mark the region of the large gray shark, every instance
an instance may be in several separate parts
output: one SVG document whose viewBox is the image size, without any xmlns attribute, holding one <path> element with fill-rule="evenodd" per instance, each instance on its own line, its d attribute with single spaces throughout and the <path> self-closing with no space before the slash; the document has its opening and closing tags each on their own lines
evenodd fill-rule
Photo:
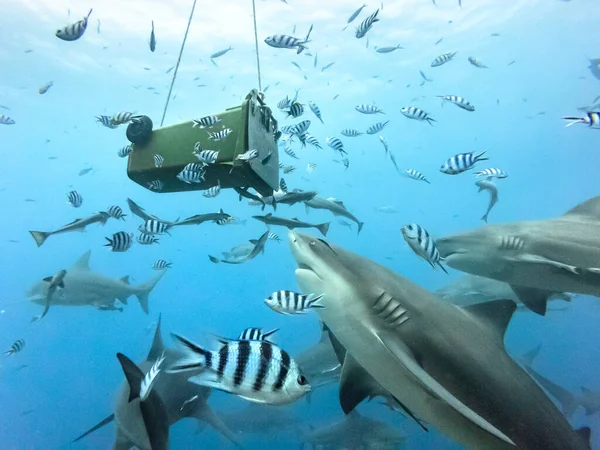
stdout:
<svg viewBox="0 0 600 450">
<path fill-rule="evenodd" d="M 247 402 L 246 406 L 232 411 L 219 411 L 220 416 L 228 428 L 238 433 L 256 434 L 257 433 L 282 433 L 290 431 L 299 432 L 298 424 L 301 422 L 301 418 L 296 415 L 293 408 L 289 405 L 280 405 L 276 406 L 272 405 Z"/>
<path fill-rule="evenodd" d="M 521 301 L 532 310 L 545 315 L 547 299 L 555 293 L 572 292 L 600 297 L 600 196 L 582 203 L 556 219 L 488 225 L 474 230 L 438 239 L 436 244 L 441 255 L 450 267 L 469 273 L 495 279 L 509 283 Z"/>
<path fill-rule="evenodd" d="M 516 307 L 513 301 L 503 300 L 462 308 L 453 305 L 388 269 L 360 256 L 307 234 L 289 231 L 289 246 L 298 266 L 296 277 L 302 292 L 325 293 L 318 313 L 348 352 L 341 372 L 340 401 L 345 413 L 350 411 L 360 402 L 371 395 L 363 383 L 365 371 L 416 417 L 434 426 L 443 433 L 470 449 L 570 449 L 589 450 L 589 427 L 575 432 L 544 392 L 506 352 L 503 343 L 505 330 Z"/>
<path fill-rule="evenodd" d="M 52 306 L 85 306 L 104 307 L 113 305 L 115 299 L 119 299 L 122 303 L 127 304 L 128 297 L 135 295 L 145 313 L 148 314 L 148 298 L 151 291 L 164 274 L 165 270 L 152 279 L 138 286 L 131 286 L 128 276 L 118 279 L 112 279 L 91 271 L 89 265 L 91 250 L 84 253 L 74 265 L 68 269 L 63 281 L 65 287 L 57 292 L 52 298 Z M 50 282 L 40 281 L 29 288 L 27 295 L 29 301 L 45 306 Z"/>
<path fill-rule="evenodd" d="M 397 449 L 405 443 L 406 437 L 397 430 L 383 422 L 368 418 L 361 415 L 356 411 L 352 411 L 340 421 L 334 424 L 315 430 L 304 436 L 304 442 L 313 448 L 324 449 L 367 449 L 390 450 Z"/>
<path fill-rule="evenodd" d="M 235 436 L 209 406 L 207 402 L 210 393 L 210 389 L 190 382 L 186 379 L 188 375 L 174 374 L 169 374 L 161 370 L 152 389 L 161 398 L 167 414 L 169 426 L 186 417 L 192 417 L 209 424 L 236 445 L 239 445 Z M 145 423 L 140 410 L 140 403 L 139 399 L 130 402 L 130 388 L 128 383 L 124 383 L 118 392 L 115 413 L 106 418 L 73 441 L 75 442 L 114 420 L 116 427 L 116 437 L 113 450 L 128 450 L 134 445 L 143 450 L 151 450 Z M 165 359 L 161 367 L 167 367 L 182 357 L 181 353 L 176 350 L 165 348 L 161 335 L 161 327 L 159 319 L 151 349 L 145 361 L 138 365 L 139 369 L 145 374 L 152 366 L 156 360 L 164 354 Z"/>
</svg>

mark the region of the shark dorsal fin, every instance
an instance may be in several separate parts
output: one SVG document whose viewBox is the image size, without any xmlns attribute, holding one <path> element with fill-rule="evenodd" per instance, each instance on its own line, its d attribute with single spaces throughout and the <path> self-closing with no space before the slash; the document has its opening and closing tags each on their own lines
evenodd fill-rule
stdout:
<svg viewBox="0 0 600 450">
<path fill-rule="evenodd" d="M 151 348 L 147 356 L 146 361 L 154 361 L 160 358 L 164 351 L 164 345 L 161 334 L 161 313 L 159 316 Z"/>
<path fill-rule="evenodd" d="M 516 303 L 512 300 L 497 300 L 493 301 L 466 306 L 464 309 L 473 315 L 489 324 L 498 334 L 501 340 L 503 341 L 505 332 L 516 308 Z"/>
<path fill-rule="evenodd" d="M 346 209 L 345 205 L 344 205 L 343 201 L 339 200 L 333 200 L 333 202 L 344 209 Z"/>
<path fill-rule="evenodd" d="M 340 381 L 339 398 L 341 407 L 345 414 L 349 414 L 359 404 L 366 398 L 374 396 L 374 385 L 375 381 L 369 374 L 350 354 L 346 352 L 341 374 Z"/>
<path fill-rule="evenodd" d="M 563 216 L 585 216 L 593 219 L 600 220 L 600 196 L 597 196 L 577 205 L 573 208 L 566 212 Z"/>
<path fill-rule="evenodd" d="M 144 377 L 143 373 L 136 364 L 127 357 L 121 353 L 117 353 L 117 357 L 121 365 L 129 386 L 130 388 L 130 392 L 128 401 L 130 402 L 140 396 L 140 390 L 142 381 Z"/>
<path fill-rule="evenodd" d="M 128 275 L 121 277 L 120 280 L 121 281 L 125 284 L 130 285 L 129 276 L 130 275 Z"/>
<path fill-rule="evenodd" d="M 89 271 L 90 269 L 89 265 L 89 261 L 91 253 L 91 250 L 87 250 L 69 270 L 72 271 L 76 270 L 83 271 Z"/>
</svg>

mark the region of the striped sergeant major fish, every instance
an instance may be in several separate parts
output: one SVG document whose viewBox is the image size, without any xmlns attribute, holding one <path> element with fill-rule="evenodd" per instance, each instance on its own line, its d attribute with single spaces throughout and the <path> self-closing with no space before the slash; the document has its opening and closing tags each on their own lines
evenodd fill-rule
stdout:
<svg viewBox="0 0 600 450">
<path fill-rule="evenodd" d="M 204 181 L 204 177 L 205 169 L 203 165 L 196 163 L 188 163 L 183 169 L 176 177 L 187 184 L 196 183 L 200 183 Z"/>
<path fill-rule="evenodd" d="M 200 162 L 206 164 L 214 164 L 217 160 L 220 152 L 213 150 L 204 150 L 202 147 L 200 142 L 196 142 L 193 153 Z"/>
<path fill-rule="evenodd" d="M 304 105 L 296 101 L 291 104 L 287 112 L 288 116 L 286 117 L 291 117 L 296 118 L 300 117 L 304 112 Z"/>
<path fill-rule="evenodd" d="M 112 238 L 104 237 L 109 242 L 103 246 L 111 247 L 111 251 L 116 252 L 124 252 L 128 250 L 132 246 L 134 233 L 121 231 L 113 234 Z"/>
<path fill-rule="evenodd" d="M 128 156 L 133 152 L 133 148 L 132 145 L 127 145 L 123 147 L 117 152 L 117 154 L 120 158 L 124 158 Z M 105 117 L 107 116 L 103 116 L 101 117 Z"/>
<path fill-rule="evenodd" d="M 137 237 L 136 239 L 139 244 L 144 245 L 148 245 L 157 244 L 159 243 L 159 239 L 155 236 L 143 233 L 140 233 Z"/>
<path fill-rule="evenodd" d="M 254 149 L 250 149 L 250 150 L 236 156 L 236 160 L 239 160 L 248 162 L 253 160 L 259 157 L 259 154 L 258 150 Z"/>
<path fill-rule="evenodd" d="M 293 126 L 291 130 L 291 134 L 299 136 L 305 134 L 310 126 L 312 121 L 308 120 L 304 120 Z"/>
<path fill-rule="evenodd" d="M 379 114 L 377 113 L 385 114 L 383 110 L 374 105 L 368 104 L 362 104 L 355 107 L 355 110 L 363 114 Z"/>
<path fill-rule="evenodd" d="M 600 112 L 587 112 L 585 117 L 563 117 L 563 119 L 571 121 L 565 127 L 569 127 L 575 124 L 580 123 L 586 124 L 591 127 L 596 127 L 594 128 L 600 127 Z"/>
<path fill-rule="evenodd" d="M 450 175 L 454 175 L 459 174 L 468 170 L 472 168 L 477 162 L 482 161 L 490 159 L 481 157 L 486 153 L 487 150 L 485 150 L 475 156 L 473 152 L 458 154 L 448 159 L 447 162 L 442 165 L 440 169 L 440 172 Z"/>
<path fill-rule="evenodd" d="M 432 61 L 431 66 L 432 67 L 438 67 L 452 60 L 456 54 L 458 52 L 450 52 L 438 56 Z"/>
<path fill-rule="evenodd" d="M 59 39 L 66 41 L 73 41 L 77 40 L 82 37 L 86 30 L 88 24 L 88 20 L 93 10 L 94 9 L 90 9 L 87 16 L 80 20 L 72 24 L 63 27 L 57 30 L 55 34 Z"/>
<path fill-rule="evenodd" d="M 232 131 L 231 129 L 227 128 L 224 129 L 217 132 L 209 132 L 209 139 L 215 141 L 220 141 L 226 138 Z"/>
<path fill-rule="evenodd" d="M 74 208 L 78 208 L 82 205 L 83 201 L 83 197 L 76 191 L 70 191 L 67 195 L 67 203 L 71 204 Z"/>
<path fill-rule="evenodd" d="M 339 139 L 335 137 L 329 137 L 325 139 L 329 147 L 341 153 L 342 154 L 347 154 L 347 153 L 344 149 L 343 144 L 340 139 Z"/>
<path fill-rule="evenodd" d="M 272 295 L 265 299 L 265 304 L 274 311 L 284 315 L 303 314 L 305 313 L 307 309 L 316 308 L 324 308 L 319 302 L 323 295 L 314 296 L 314 294 L 305 295 L 286 290 L 282 290 L 273 293 Z M 325 242 L 321 239 L 318 240 Z"/>
<path fill-rule="evenodd" d="M 304 40 L 296 38 L 291 36 L 283 35 L 273 35 L 268 37 L 263 41 L 270 46 L 276 48 L 297 49 L 297 54 L 299 54 L 306 49 L 307 49 L 306 44 L 311 41 L 309 39 L 314 25 L 311 25 L 308 32 L 306 37 Z"/>
<path fill-rule="evenodd" d="M 108 208 L 107 212 L 109 216 L 115 219 L 120 220 L 125 220 L 126 214 L 124 214 L 122 208 L 116 205 L 113 205 Z"/>
<path fill-rule="evenodd" d="M 9 350 L 4 352 L 5 356 L 9 356 L 19 352 L 24 348 L 25 344 L 25 340 L 24 339 L 20 339 L 14 342 Z"/>
<path fill-rule="evenodd" d="M 323 149 L 321 145 L 315 136 L 311 135 L 312 134 L 305 133 L 304 136 L 307 143 L 319 149 Z"/>
<path fill-rule="evenodd" d="M 357 130 L 353 129 L 344 129 L 340 132 L 343 136 L 350 137 L 357 137 L 363 134 Z"/>
<path fill-rule="evenodd" d="M 434 241 L 426 230 L 418 224 L 412 223 L 402 227 L 401 231 L 405 240 L 414 253 L 426 260 L 434 269 L 437 265 L 446 273 L 448 273 L 444 266 L 440 263 L 443 261 L 436 246 Z"/>
<path fill-rule="evenodd" d="M 432 122 L 437 122 L 432 118 L 424 111 L 417 107 L 409 106 L 410 107 L 405 107 L 401 109 L 401 113 L 406 117 L 410 119 L 422 121 L 426 121 L 433 126 Z"/>
<path fill-rule="evenodd" d="M 200 128 L 209 128 L 219 123 L 221 120 L 218 116 L 212 115 L 208 116 L 206 116 L 199 119 L 194 119 L 193 121 L 193 125 L 191 126 L 195 127 L 197 126 Z"/>
<path fill-rule="evenodd" d="M 488 168 L 477 172 L 474 174 L 478 177 L 487 177 L 488 180 L 494 178 L 502 179 L 508 177 L 508 174 L 502 170 L 497 168 Z"/>
<path fill-rule="evenodd" d="M 389 120 L 385 122 L 380 122 L 373 125 L 369 127 L 366 131 L 367 134 L 376 134 L 385 128 L 385 127 L 389 122 Z"/>
<path fill-rule="evenodd" d="M 152 269 L 157 270 L 164 270 L 168 268 L 171 268 L 172 264 L 173 263 L 167 262 L 168 261 L 162 259 L 158 259 L 154 263 L 153 262 Z"/>
<path fill-rule="evenodd" d="M 220 180 L 218 180 L 217 179 L 218 183 L 216 186 L 213 186 L 206 190 L 203 194 L 204 197 L 209 198 L 213 198 L 219 195 L 219 194 L 221 190 Z"/>
<path fill-rule="evenodd" d="M 316 168 L 317 167 L 316 163 L 310 162 L 309 162 L 307 166 L 307 171 L 308 173 L 312 173 Z"/>
<path fill-rule="evenodd" d="M 321 122 L 322 123 L 324 123 L 320 109 L 314 102 L 310 101 L 308 103 L 310 109 Z"/>
<path fill-rule="evenodd" d="M 15 121 L 11 118 L 5 115 L 1 115 L 0 113 L 0 124 L 7 125 L 11 125 L 15 124 Z"/>
<path fill-rule="evenodd" d="M 162 155 L 158 154 L 153 154 L 153 158 L 154 164 L 156 168 L 161 168 L 164 162 L 164 158 Z"/>
<path fill-rule="evenodd" d="M 281 178 L 280 181 L 279 186 L 280 184 L 280 190 L 285 193 L 288 193 L 288 187 L 286 183 L 284 178 Z"/>
<path fill-rule="evenodd" d="M 147 187 L 151 190 L 156 191 L 160 191 L 164 188 L 164 184 L 162 181 L 158 180 L 154 180 L 152 181 L 147 183 Z"/>
<path fill-rule="evenodd" d="M 155 219 L 147 219 L 143 224 L 139 226 L 138 230 L 142 233 L 150 235 L 153 235 L 165 233 L 170 235 L 169 230 L 172 226 L 172 225 L 165 223 Z"/>
<path fill-rule="evenodd" d="M 241 332 L 237 340 L 260 341 L 268 341 L 268 338 L 280 329 L 277 328 L 265 333 L 263 333 L 261 328 L 250 327 Z"/>
<path fill-rule="evenodd" d="M 268 239 L 274 240 L 275 241 L 279 243 L 281 240 L 279 236 L 275 233 L 274 232 L 270 232 L 268 235 Z"/>
<path fill-rule="evenodd" d="M 468 101 L 462 97 L 453 95 L 448 95 L 444 96 L 436 96 L 442 99 L 442 107 L 445 102 L 449 102 L 467 111 L 473 112 L 476 109 L 471 105 L 469 101 Z"/>
<path fill-rule="evenodd" d="M 372 27 L 374 23 L 380 21 L 377 17 L 379 12 L 378 8 L 374 13 L 367 17 L 357 28 L 355 32 L 356 39 L 362 39 L 366 34 Z"/>
<path fill-rule="evenodd" d="M 295 159 L 299 159 L 293 150 L 289 147 L 285 147 L 284 150 L 285 153 L 289 156 Z"/>
<path fill-rule="evenodd" d="M 134 113 L 123 111 L 113 115 L 110 119 L 112 124 L 115 125 L 121 125 L 130 122 L 134 117 Z"/>
<path fill-rule="evenodd" d="M 415 179 L 413 180 L 423 181 L 429 184 L 431 184 L 430 183 L 423 174 L 418 171 L 414 169 L 407 169 L 403 172 L 410 178 Z"/>
<path fill-rule="evenodd" d="M 489 67 L 485 65 L 479 61 L 474 57 L 468 57 L 468 60 L 470 64 L 478 68 L 487 68 Z"/>
<path fill-rule="evenodd" d="M 200 385 L 222 390 L 253 402 L 281 405 L 294 402 L 309 392 L 311 388 L 309 383 L 296 362 L 288 353 L 271 342 L 265 341 L 231 340 L 220 338 L 222 346 L 218 351 L 209 351 L 180 335 L 172 334 L 174 338 L 182 344 L 184 356 L 167 369 L 167 373 L 179 373 L 194 370 L 194 376 L 189 380 Z M 197 375 L 198 369 L 204 369 Z"/>
<path fill-rule="evenodd" d="M 96 121 L 100 123 L 104 126 L 108 128 L 115 129 L 119 125 L 112 123 L 111 118 L 111 117 L 104 115 L 100 115 L 102 116 L 96 116 Z"/>
</svg>

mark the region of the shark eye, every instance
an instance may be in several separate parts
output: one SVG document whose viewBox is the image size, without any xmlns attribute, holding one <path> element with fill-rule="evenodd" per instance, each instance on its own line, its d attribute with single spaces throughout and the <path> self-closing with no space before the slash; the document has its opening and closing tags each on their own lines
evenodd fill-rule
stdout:
<svg viewBox="0 0 600 450">
<path fill-rule="evenodd" d="M 298 385 L 303 386 L 307 384 L 307 380 L 305 376 L 301 375 L 299 375 L 297 379 L 297 381 Z"/>
</svg>

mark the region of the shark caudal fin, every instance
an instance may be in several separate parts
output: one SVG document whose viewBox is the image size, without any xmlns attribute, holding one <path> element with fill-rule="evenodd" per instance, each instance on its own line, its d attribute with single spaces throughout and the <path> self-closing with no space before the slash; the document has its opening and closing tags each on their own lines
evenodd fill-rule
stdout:
<svg viewBox="0 0 600 450">
<path fill-rule="evenodd" d="M 47 232 L 37 231 L 29 231 L 32 236 L 36 242 L 37 246 L 40 247 L 50 235 L 51 233 Z"/>
<path fill-rule="evenodd" d="M 361 221 L 357 222 L 358 228 L 357 234 L 361 234 L 360 233 L 364 225 L 364 222 L 359 222 Z"/>
<path fill-rule="evenodd" d="M 560 403 L 562 412 L 567 419 L 571 417 L 579 405 L 574 395 L 562 387 L 553 382 L 530 367 L 527 367 L 527 371 L 538 384 L 554 398 Z"/>
<path fill-rule="evenodd" d="M 316 228 L 326 237 L 330 226 L 330 222 L 326 222 L 326 223 L 315 225 L 315 229 Z"/>
<path fill-rule="evenodd" d="M 158 282 L 164 275 L 167 272 L 164 269 L 162 272 L 152 279 L 140 285 L 135 288 L 136 290 L 135 294 L 139 301 L 140 305 L 145 313 L 148 314 L 149 312 L 149 306 L 148 301 L 149 295 L 152 290 Z"/>
</svg>

